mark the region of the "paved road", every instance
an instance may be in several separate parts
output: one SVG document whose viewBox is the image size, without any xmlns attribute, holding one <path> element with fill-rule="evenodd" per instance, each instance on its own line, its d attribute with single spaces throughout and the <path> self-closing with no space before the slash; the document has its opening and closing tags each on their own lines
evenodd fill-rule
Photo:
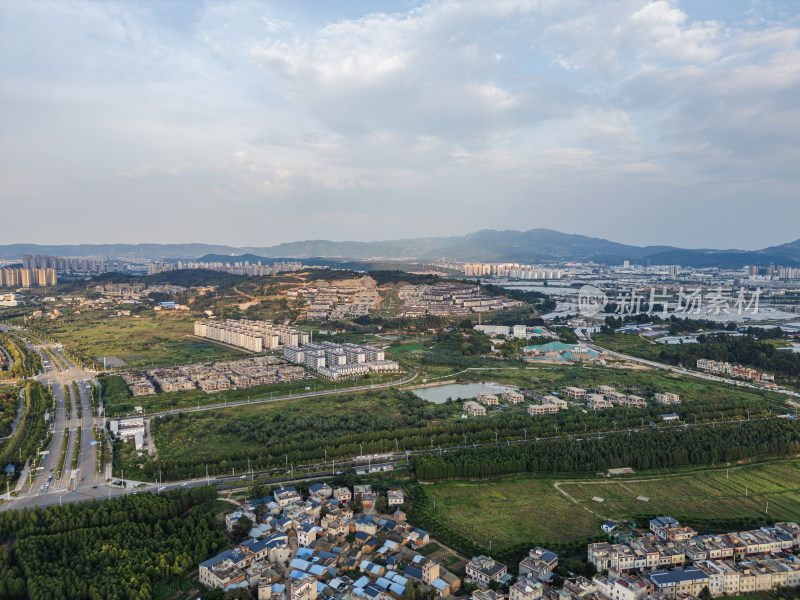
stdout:
<svg viewBox="0 0 800 600">
<path fill-rule="evenodd" d="M 54 397 L 56 405 L 55 415 L 50 414 L 50 429 L 53 434 L 51 442 L 46 450 L 47 454 L 42 458 L 39 469 L 34 476 L 26 481 L 21 491 L 21 495 L 43 493 L 43 489 L 48 482 L 51 490 L 59 483 L 48 480 L 51 474 L 55 472 L 63 443 L 64 428 L 68 426 L 66 416 L 66 397 L 64 393 L 63 385 L 53 382 L 51 378 L 57 371 L 55 366 L 40 352 L 45 372 L 37 378 L 44 385 L 49 387 Z M 29 349 L 35 351 L 37 350 L 26 340 Z"/>
<path fill-rule="evenodd" d="M 12 504 L 23 506 L 54 504 L 52 498 L 72 493 L 81 495 L 86 488 L 97 492 L 91 487 L 102 482 L 103 478 L 96 473 L 96 447 L 92 445 L 92 426 L 100 419 L 94 419 L 91 410 L 91 398 L 87 382 L 95 377 L 96 373 L 81 369 L 57 350 L 57 345 L 26 332 L 19 331 L 29 350 L 37 352 L 41 356 L 44 372 L 33 378 L 50 388 L 56 402 L 56 416 L 50 415 L 52 438 L 36 474 L 23 485 L 20 495 Z M 69 430 L 66 455 L 61 478 L 55 480 L 55 473 L 63 446 L 64 428 Z M 77 426 L 81 425 L 81 445 L 78 467 L 73 478 L 72 459 L 77 437 Z M 65 384 L 71 399 L 71 412 L 67 419 Z M 76 398 L 72 385 L 73 381 L 77 383 L 79 393 Z M 82 417 L 78 420 L 78 404 L 82 409 Z M 48 350 L 56 359 L 51 359 L 43 349 Z"/>
</svg>

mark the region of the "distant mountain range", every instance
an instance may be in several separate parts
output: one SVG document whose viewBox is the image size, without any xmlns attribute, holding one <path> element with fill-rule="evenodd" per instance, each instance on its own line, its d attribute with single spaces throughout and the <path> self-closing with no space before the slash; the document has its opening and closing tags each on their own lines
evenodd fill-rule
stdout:
<svg viewBox="0 0 800 600">
<path fill-rule="evenodd" d="M 704 249 L 685 249 L 668 246 L 633 246 L 593 237 L 563 233 L 547 229 L 532 229 L 527 231 L 505 230 L 483 230 L 462 236 L 408 239 L 376 242 L 336 242 L 324 240 L 312 240 L 286 243 L 268 247 L 240 247 L 204 244 L 112 244 L 52 245 L 18 244 L 0 246 L 0 258 L 16 259 L 26 254 L 48 254 L 60 256 L 97 256 L 163 260 L 227 257 L 232 260 L 267 261 L 282 258 L 323 259 L 327 262 L 374 261 L 392 260 L 425 261 L 448 259 L 464 261 L 547 263 L 570 261 L 593 261 L 597 263 L 616 264 L 629 259 L 632 263 L 675 264 L 698 267 L 717 266 L 731 268 L 754 264 L 765 266 L 771 264 L 800 266 L 800 240 L 755 251 Z"/>
</svg>

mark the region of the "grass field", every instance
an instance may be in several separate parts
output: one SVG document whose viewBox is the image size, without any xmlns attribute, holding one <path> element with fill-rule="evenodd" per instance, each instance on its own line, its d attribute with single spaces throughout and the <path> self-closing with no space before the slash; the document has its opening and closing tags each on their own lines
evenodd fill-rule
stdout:
<svg viewBox="0 0 800 600">
<path fill-rule="evenodd" d="M 221 360 L 233 357 L 245 357 L 244 352 L 187 336 L 193 333 L 193 319 L 185 316 L 161 315 L 157 316 L 141 316 L 114 318 L 90 318 L 37 324 L 43 333 L 55 341 L 61 342 L 87 357 L 116 356 L 131 366 L 140 366 L 155 364 L 183 363 L 210 360 Z"/>
<path fill-rule="evenodd" d="M 690 475 L 669 476 L 658 479 L 627 479 L 617 482 L 559 484 L 560 488 L 578 501 L 581 506 L 612 518 L 621 518 L 644 513 L 665 513 L 686 519 L 697 517 L 704 518 L 717 514 L 730 518 L 747 517 L 763 514 L 769 501 L 769 514 L 777 520 L 786 519 L 794 520 L 800 516 L 800 460 L 793 460 L 696 472 Z M 600 503 L 591 500 L 595 496 L 604 498 L 604 502 Z M 650 498 L 646 503 L 636 499 L 640 496 Z"/>
<path fill-rule="evenodd" d="M 443 482 L 425 488 L 435 503 L 435 516 L 448 524 L 451 529 L 488 548 L 491 542 L 493 547 L 499 549 L 527 541 L 573 541 L 585 538 L 597 533 L 597 517 L 577 506 L 553 488 L 553 480 L 521 476 L 484 482 Z"/>
<path fill-rule="evenodd" d="M 632 476 L 611 480 L 566 481 L 525 476 L 481 482 L 446 482 L 425 488 L 436 504 L 435 514 L 452 529 L 488 548 L 490 540 L 497 549 L 525 542 L 563 542 L 583 539 L 599 533 L 599 524 L 607 518 L 619 520 L 650 514 L 668 514 L 681 520 L 764 516 L 767 500 L 770 520 L 797 520 L 800 515 L 800 459 L 765 463 L 709 470 L 697 470 L 674 475 L 647 477 Z M 638 495 L 649 498 L 648 502 L 637 500 Z M 594 502 L 593 497 L 604 498 L 604 503 Z M 557 490 L 555 483 L 572 499 Z"/>
</svg>

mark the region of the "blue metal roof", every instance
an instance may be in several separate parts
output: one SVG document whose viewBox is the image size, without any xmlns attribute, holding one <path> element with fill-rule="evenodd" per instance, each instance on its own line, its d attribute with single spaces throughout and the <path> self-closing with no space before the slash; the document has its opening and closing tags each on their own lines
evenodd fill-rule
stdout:
<svg viewBox="0 0 800 600">
<path fill-rule="evenodd" d="M 302 559 L 296 558 L 291 561 L 289 566 L 294 569 L 299 569 L 303 571 L 307 571 L 311 565 L 311 563 Z"/>
<path fill-rule="evenodd" d="M 439 578 L 436 578 L 432 583 L 431 585 L 435 588 L 440 591 L 444 590 L 448 585 L 445 581 Z"/>
<path fill-rule="evenodd" d="M 227 550 L 201 563 L 199 565 L 210 569 L 214 565 L 228 558 L 232 559 L 237 553 L 233 550 Z"/>
</svg>

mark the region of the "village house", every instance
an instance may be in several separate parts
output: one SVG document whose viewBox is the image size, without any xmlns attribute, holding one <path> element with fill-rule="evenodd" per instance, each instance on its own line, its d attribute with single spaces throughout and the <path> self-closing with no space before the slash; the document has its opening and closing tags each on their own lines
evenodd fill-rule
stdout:
<svg viewBox="0 0 800 600">
<path fill-rule="evenodd" d="M 403 505 L 405 500 L 404 492 L 400 489 L 396 489 L 387 491 L 387 506 L 391 507 L 396 506 Z"/>
<path fill-rule="evenodd" d="M 468 579 L 484 586 L 488 586 L 491 581 L 499 581 L 507 572 L 507 567 L 491 558 L 483 555 L 482 556 L 474 557 L 469 561 L 466 567 L 466 575 Z"/>
<path fill-rule="evenodd" d="M 544 585 L 534 577 L 521 575 L 519 579 L 509 588 L 509 600 L 540 600 L 542 597 Z"/>
<path fill-rule="evenodd" d="M 558 555 L 550 551 L 540 547 L 535 547 L 529 551 L 529 555 L 519 563 L 519 576 L 530 575 L 541 581 L 547 581 L 552 573 L 558 565 Z"/>
</svg>

